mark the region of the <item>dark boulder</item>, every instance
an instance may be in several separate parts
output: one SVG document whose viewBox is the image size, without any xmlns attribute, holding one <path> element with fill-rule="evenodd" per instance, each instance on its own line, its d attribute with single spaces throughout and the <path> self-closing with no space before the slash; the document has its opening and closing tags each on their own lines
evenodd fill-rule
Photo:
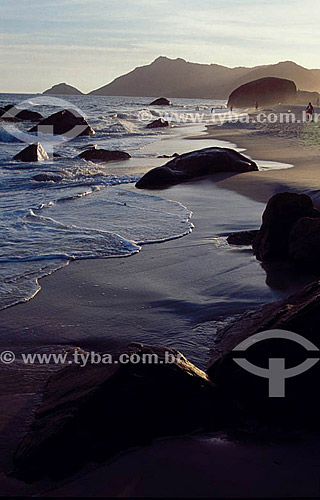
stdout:
<svg viewBox="0 0 320 500">
<path fill-rule="evenodd" d="M 111 457 L 120 451 L 134 446 L 143 445 L 160 436 L 182 435 L 199 428 L 217 428 L 228 415 L 223 400 L 205 373 L 194 366 L 177 351 L 161 346 L 150 346 L 134 343 L 112 354 L 112 361 L 97 364 L 87 363 L 85 367 L 75 364 L 70 365 L 51 376 L 44 391 L 42 404 L 37 410 L 33 424 L 17 450 L 14 457 L 15 469 L 14 476 L 28 482 L 32 482 L 44 476 L 55 478 L 64 477 L 74 472 L 84 464 L 91 461 L 102 461 Z M 125 358 L 126 364 L 118 361 Z"/>
<path fill-rule="evenodd" d="M 131 157 L 128 153 L 120 151 L 111 151 L 103 149 L 99 149 L 95 147 L 95 146 L 79 154 L 78 157 L 84 159 L 88 161 L 99 162 L 105 162 L 116 161 L 127 160 L 131 158 Z"/>
<path fill-rule="evenodd" d="M 39 142 L 30 145 L 25 148 L 21 152 L 14 156 L 13 160 L 17 161 L 30 162 L 35 162 L 47 160 L 49 159 L 49 157 L 45 150 L 44 150 L 42 146 Z"/>
<path fill-rule="evenodd" d="M 18 122 L 20 121 L 17 117 L 13 117 L 12 114 L 8 113 L 6 109 L 2 107 L 0 107 L 0 121 L 14 122 Z"/>
<path fill-rule="evenodd" d="M 169 127 L 169 122 L 161 118 L 158 119 L 150 123 L 146 126 L 146 129 L 150 129 L 159 128 Z"/>
<path fill-rule="evenodd" d="M 242 409 L 244 419 L 252 418 L 278 425 L 284 425 L 287 429 L 291 426 L 319 428 L 320 414 L 320 401 L 319 397 L 320 383 L 320 362 L 303 373 L 285 380 L 285 397 L 269 397 L 268 379 L 252 374 L 237 364 L 234 358 L 240 355 L 232 350 L 243 341 L 258 333 L 273 330 L 283 330 L 299 334 L 320 349 L 319 325 L 320 321 L 320 282 L 316 281 L 297 294 L 285 300 L 267 305 L 246 313 L 239 317 L 231 324 L 219 332 L 214 340 L 214 347 L 211 360 L 207 372 L 210 378 L 224 394 Z M 318 352 L 309 352 L 295 341 L 282 339 L 270 339 L 253 343 L 246 351 L 241 353 L 242 358 L 259 367 L 268 368 L 270 359 L 280 358 L 285 359 L 285 369 L 297 366 Z"/>
<path fill-rule="evenodd" d="M 17 114 L 17 118 L 23 121 L 39 122 L 39 121 L 43 119 L 43 117 L 40 113 L 28 110 L 22 110 Z"/>
<path fill-rule="evenodd" d="M 162 166 L 163 167 L 157 167 L 148 172 L 135 184 L 136 188 L 141 189 L 162 189 L 178 183 L 186 181 L 189 179 L 188 175 L 181 172 L 173 172 L 166 168 Z"/>
<path fill-rule="evenodd" d="M 319 272 L 320 268 L 320 218 L 301 218 L 295 224 L 290 234 L 289 243 L 289 259 L 300 269 L 315 272 Z"/>
<path fill-rule="evenodd" d="M 55 113 L 47 118 L 43 120 L 36 126 L 35 126 L 28 131 L 32 133 L 38 132 L 47 133 L 51 133 L 49 128 L 49 132 L 46 131 L 45 127 L 49 127 L 53 127 L 53 133 L 56 135 L 65 135 L 72 138 L 79 136 L 84 136 L 93 135 L 95 132 L 88 124 L 84 117 L 72 109 L 73 110 L 65 110 Z M 43 128 L 41 131 L 41 126 Z"/>
<path fill-rule="evenodd" d="M 320 212 L 313 207 L 313 203 L 310 197 L 304 194 L 289 193 L 281 193 L 277 194 L 270 199 L 263 214 L 262 221 L 262 225 L 253 244 L 253 249 L 257 259 L 266 262 L 273 262 L 287 259 L 289 256 L 289 237 L 292 229 L 297 220 L 303 217 L 310 217 L 315 218 L 320 217 Z"/>
<path fill-rule="evenodd" d="M 252 230 L 248 231 L 244 231 L 240 232 L 232 233 L 228 236 L 227 241 L 230 245 L 246 245 L 244 246 L 252 245 L 258 233 L 258 230 Z"/>
<path fill-rule="evenodd" d="M 0 107 L 0 119 L 2 115 L 6 112 L 4 108 L 2 107 Z"/>
<path fill-rule="evenodd" d="M 272 105 L 283 103 L 294 103 L 296 99 L 297 88 L 294 82 L 286 79 L 271 77 L 265 77 L 242 85 L 233 91 L 229 97 L 228 103 L 228 107 L 232 106 L 240 108 L 243 107 L 254 107 L 256 102 L 258 102 L 259 106 Z"/>
<path fill-rule="evenodd" d="M 59 175 L 42 173 L 43 174 L 38 174 L 33 176 L 33 180 L 37 181 L 38 182 L 59 182 L 62 180 L 62 176 Z"/>
<path fill-rule="evenodd" d="M 3 109 L 4 113 L 3 113 L 1 118 L 4 120 L 12 121 L 16 120 L 38 122 L 43 119 L 43 117 L 40 113 L 32 111 L 25 109 L 21 110 L 13 105 L 6 105 Z M 1 115 L 1 110 L 0 113 Z"/>
<path fill-rule="evenodd" d="M 8 104 L 4 106 L 3 107 L 4 111 L 7 112 L 10 110 L 14 110 L 17 111 L 17 107 L 16 109 L 14 104 Z"/>
<path fill-rule="evenodd" d="M 170 161 L 163 166 L 155 168 L 145 174 L 136 184 L 136 188 L 147 189 L 153 189 L 162 188 L 182 182 L 214 174 L 220 172 L 235 172 L 240 173 L 258 170 L 257 164 L 251 160 L 231 149 L 226 148 L 212 147 L 183 154 Z"/>
<path fill-rule="evenodd" d="M 159 98 L 150 103 L 150 105 L 163 106 L 168 106 L 172 105 L 171 101 L 166 98 L 160 97 L 162 98 Z"/>
</svg>

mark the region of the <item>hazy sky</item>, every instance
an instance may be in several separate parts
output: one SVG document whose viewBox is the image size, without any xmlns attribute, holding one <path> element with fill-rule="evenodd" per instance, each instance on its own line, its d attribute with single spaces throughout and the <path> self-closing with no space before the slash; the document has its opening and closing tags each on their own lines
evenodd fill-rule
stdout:
<svg viewBox="0 0 320 500">
<path fill-rule="evenodd" d="M 318 0 L 112 0 L 0 0 L 0 92 L 40 92 L 56 83 L 65 81 L 85 92 L 95 89 L 139 65 L 148 64 L 161 54 L 172 58 L 181 57 L 192 62 L 217 63 L 229 66 L 249 66 L 272 63 L 282 60 L 292 60 L 307 67 L 320 67 L 320 5 Z"/>
</svg>

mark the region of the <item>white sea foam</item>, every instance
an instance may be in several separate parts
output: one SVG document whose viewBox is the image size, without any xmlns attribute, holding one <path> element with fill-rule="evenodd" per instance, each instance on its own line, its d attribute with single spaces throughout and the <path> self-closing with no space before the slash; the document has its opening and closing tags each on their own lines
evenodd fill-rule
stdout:
<svg viewBox="0 0 320 500">
<path fill-rule="evenodd" d="M 20 143 L 20 142 L 17 138 L 12 135 L 0 125 L 0 143 Z"/>
<path fill-rule="evenodd" d="M 191 230 L 190 212 L 182 205 L 158 197 L 121 189 L 121 184 L 138 181 L 139 175 L 130 173 L 130 161 L 120 174 L 107 164 L 99 164 L 76 159 L 79 151 L 95 143 L 106 149 L 129 151 L 141 158 L 145 156 L 142 148 L 169 131 L 146 130 L 146 124 L 159 116 L 159 111 L 149 106 L 150 99 L 134 98 L 110 98 L 76 97 L 68 97 L 71 103 L 81 108 L 96 133 L 94 137 L 80 137 L 71 142 L 66 142 L 57 146 L 62 158 L 56 161 L 47 161 L 35 164 L 12 162 L 13 156 L 25 147 L 10 132 L 6 123 L 6 128 L 0 127 L 0 236 L 2 244 L 0 250 L 1 269 L 0 274 L 0 309 L 30 298 L 39 290 L 38 279 L 76 259 L 126 256 L 139 251 L 141 245 L 183 236 Z M 62 178 L 61 182 L 37 182 L 32 178 L 39 173 L 57 175 Z M 58 109 L 41 106 L 29 96 L 28 103 L 45 117 Z M 22 101 L 26 102 L 26 96 L 1 95 L 1 105 Z M 201 102 L 189 100 L 176 101 L 175 110 L 184 109 L 186 105 L 192 108 Z M 21 130 L 27 131 L 31 124 L 18 123 Z"/>
</svg>

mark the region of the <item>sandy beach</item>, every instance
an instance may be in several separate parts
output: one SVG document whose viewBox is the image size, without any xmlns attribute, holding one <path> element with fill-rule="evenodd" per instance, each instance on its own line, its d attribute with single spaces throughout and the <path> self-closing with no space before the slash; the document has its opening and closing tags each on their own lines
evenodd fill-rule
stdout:
<svg viewBox="0 0 320 500">
<path fill-rule="evenodd" d="M 243 224 L 243 230 L 258 229 L 265 204 L 274 193 L 285 191 L 294 191 L 309 194 L 316 205 L 320 205 L 319 182 L 320 154 L 317 149 L 289 131 L 281 138 L 273 128 L 263 131 L 248 127 L 210 126 L 207 135 L 202 135 L 197 141 L 223 140 L 235 144 L 253 159 L 291 164 L 292 168 L 254 172 L 199 181 L 173 187 L 167 190 L 153 193 L 181 203 L 193 212 L 194 231 L 185 237 L 159 244 L 145 245 L 137 255 L 124 258 L 78 261 L 41 280 L 41 290 L 31 301 L 1 311 L 1 349 L 33 351 L 39 346 L 43 349 L 67 349 L 77 347 L 106 352 L 132 341 L 157 344 L 161 335 L 162 343 L 180 350 L 199 367 L 205 369 L 211 346 L 204 342 L 202 351 L 195 352 L 193 341 L 211 330 L 213 338 L 218 327 L 230 317 L 260 305 L 287 297 L 310 281 L 310 277 L 292 277 L 284 272 L 276 277 L 268 276 L 249 250 L 229 247 L 225 242 L 226 231 L 219 231 L 219 224 L 231 232 Z M 266 448 L 211 439 L 187 438 L 180 440 L 164 441 L 130 453 L 97 470 L 77 479 L 77 487 L 42 485 L 26 487 L 13 480 L 2 478 L 2 490 L 6 492 L 13 486 L 18 493 L 40 493 L 53 487 L 52 496 L 95 496 L 106 495 L 126 497 L 139 496 L 160 496 L 170 489 L 172 496 L 234 497 L 293 496 L 314 496 L 318 494 L 319 458 L 311 437 L 298 437 L 298 444 L 268 444 Z M 0 399 L 4 409 L 0 433 L 7 436 L 9 427 L 14 430 L 2 442 L 0 465 L 3 473 L 8 470 L 13 452 L 29 423 L 38 400 L 37 393 L 55 367 L 35 368 L 0 367 L 0 379 L 5 390 Z M 219 204 L 222 199 L 233 201 L 234 212 L 226 220 Z M 214 279 L 217 274 L 223 275 L 225 291 L 216 292 Z M 225 267 L 223 257 L 227 251 L 233 259 L 233 269 Z M 124 476 L 128 484 L 124 488 L 120 481 Z M 192 474 L 192 488 L 187 480 Z M 248 298 L 244 292 L 250 289 L 251 294 Z M 176 473 L 174 477 L 169 472 L 174 468 Z M 103 486 L 101 478 L 108 478 Z M 233 301 L 231 288 L 235 287 Z M 125 188 L 134 190 L 133 184 Z M 270 484 L 271 474 L 275 479 Z"/>
<path fill-rule="evenodd" d="M 303 126 L 299 124 L 272 124 L 268 123 L 258 128 L 248 124 L 239 124 L 216 126 L 208 126 L 208 132 L 209 136 L 216 139 L 221 139 L 235 143 L 238 147 L 244 148 L 245 153 L 257 160 L 261 159 L 292 164 L 295 168 L 260 172 L 251 172 L 243 176 L 232 177 L 218 182 L 219 186 L 235 191 L 256 200 L 266 203 L 274 193 L 285 191 L 291 191 L 307 193 L 313 200 L 315 205 L 320 205 L 319 182 L 320 155 L 319 150 L 319 130 L 317 124 L 307 124 Z M 292 110 L 286 106 L 279 106 L 270 111 L 282 113 Z M 296 106 L 293 110 L 298 119 L 301 119 L 303 108 Z M 313 137 L 311 131 L 316 131 Z"/>
</svg>

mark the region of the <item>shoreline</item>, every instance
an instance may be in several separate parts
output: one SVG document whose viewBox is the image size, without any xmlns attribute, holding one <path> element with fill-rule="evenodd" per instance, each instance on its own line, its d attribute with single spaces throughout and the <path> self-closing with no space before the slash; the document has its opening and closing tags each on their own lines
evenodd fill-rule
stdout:
<svg viewBox="0 0 320 500">
<path fill-rule="evenodd" d="M 40 339 L 42 349 L 59 348 L 67 349 L 71 346 L 107 351 L 129 341 L 126 330 L 142 332 L 151 344 L 164 343 L 163 338 L 159 343 L 159 324 L 168 334 L 168 345 L 175 340 L 180 329 L 187 338 L 190 324 L 205 325 L 214 332 L 214 302 L 209 302 L 208 297 L 215 297 L 214 280 L 217 269 L 212 245 L 213 231 L 212 212 L 215 188 L 251 199 L 248 205 L 261 212 L 263 205 L 277 190 L 284 190 L 284 186 L 310 193 L 316 191 L 316 181 L 310 182 L 316 167 L 305 168 L 307 159 L 319 158 L 312 152 L 305 153 L 305 148 L 287 143 L 282 139 L 259 135 L 247 136 L 244 130 L 228 132 L 222 128 L 216 131 L 210 128 L 208 135 L 201 135 L 197 140 L 225 140 L 247 149 L 244 153 L 259 159 L 294 164 L 291 169 L 254 172 L 221 178 L 213 183 L 209 180 L 201 180 L 180 185 L 167 190 L 153 193 L 182 203 L 194 212 L 195 228 L 192 233 L 183 237 L 157 244 L 144 245 L 142 251 L 129 258 L 78 260 L 41 280 L 41 291 L 32 300 L 1 311 L 2 323 L 0 330 L 10 334 L 9 348 L 15 345 L 17 341 L 25 341 L 25 346 L 30 352 Z M 9 427 L 14 428 L 12 435 L 2 446 L 1 454 L 14 447 L 19 441 L 32 417 L 37 400 L 36 392 L 41 390 L 51 370 L 47 367 L 27 369 L 22 376 L 23 366 L 16 372 L 9 367 L 1 368 L 0 375 L 4 387 L 10 373 L 10 383 L 1 399 L 5 408 L 3 430 Z M 258 288 L 261 294 L 255 298 L 256 306 L 291 294 L 301 283 L 290 284 L 286 291 L 261 287 L 266 277 L 265 272 L 250 253 L 228 248 L 234 258 L 247 260 L 246 274 L 250 271 L 254 279 L 246 284 Z M 186 446 L 190 454 L 195 450 L 203 460 L 211 453 L 219 466 L 221 444 L 213 443 L 209 451 L 200 452 L 199 441 L 187 438 Z M 254 307 L 249 300 L 236 307 L 226 303 L 225 307 L 226 317 Z M 246 481 L 252 472 L 250 467 L 251 453 L 246 449 L 239 454 L 245 453 L 248 468 L 244 475 Z M 151 449 L 155 469 L 159 467 L 158 459 Z M 227 460 L 233 452 L 232 445 L 223 456 Z M 126 493 L 129 497 L 139 483 L 135 484 Z M 204 347 L 197 355 L 205 357 L 207 352 Z M 199 327 L 195 332 L 196 338 L 204 333 Z M 102 477 L 108 470 L 109 464 L 102 468 Z M 116 486 L 115 495 L 122 491 L 121 486 Z M 1 470 L 7 463 L 1 458 Z M 144 448 L 139 452 L 144 462 Z M 212 474 L 210 467 L 206 471 L 207 477 Z M 263 466 L 259 473 L 265 479 Z M 15 394 L 15 403 L 8 401 Z M 221 304 L 225 299 L 222 294 L 219 299 Z M 274 473 L 274 466 L 266 474 Z M 281 155 L 276 154 L 281 145 Z M 132 336 L 131 341 L 141 340 Z M 58 331 L 58 343 L 54 340 Z M 184 468 L 180 472 L 183 481 Z M 310 473 L 304 470 L 305 478 Z M 127 462 L 126 453 L 122 461 Z M 136 189 L 128 185 L 126 189 Z M 121 323 L 115 328 L 121 318 Z"/>
<path fill-rule="evenodd" d="M 212 179 L 202 179 L 180 184 L 164 190 L 137 190 L 132 184 L 123 184 L 121 189 L 133 191 L 148 195 L 161 197 L 178 203 L 187 208 L 191 213 L 195 211 L 193 207 L 188 206 L 190 199 L 192 204 L 196 199 L 196 206 L 202 189 L 209 190 L 210 186 L 225 190 L 230 193 L 234 192 L 260 203 L 265 203 L 276 192 L 283 187 L 274 179 L 278 177 L 283 178 L 290 176 L 294 168 L 253 172 L 235 175 L 225 174 L 218 174 Z M 210 126 L 196 132 L 201 134 L 194 137 L 195 128 L 199 128 L 198 124 L 190 130 L 171 136 L 160 137 L 160 140 L 146 146 L 144 150 L 160 150 L 165 153 L 169 153 L 179 147 L 184 150 L 182 146 L 185 140 L 191 143 L 185 146 L 186 150 L 192 150 L 191 144 L 195 141 L 205 142 L 202 147 L 210 147 L 212 140 L 218 141 L 220 147 L 234 147 L 241 150 L 245 149 L 244 154 L 249 156 L 256 160 L 277 162 L 278 158 L 275 152 L 262 154 L 259 158 L 255 155 L 254 151 L 265 152 L 265 137 L 245 137 L 245 131 L 238 129 L 230 133 L 222 127 Z M 38 297 L 45 292 L 51 295 L 49 289 L 58 278 L 57 277 L 72 279 L 73 270 L 77 267 L 86 267 L 90 275 L 89 268 L 99 262 L 108 262 L 114 260 L 122 262 L 125 257 L 115 256 L 114 259 L 77 259 L 69 262 L 62 267 L 38 279 L 40 286 L 39 290 L 28 300 L 17 303 L 1 310 L 4 327 L 0 327 L 3 331 L 10 326 L 11 319 L 17 320 L 16 315 L 13 311 L 24 311 L 30 320 L 31 329 L 23 318 L 23 323 L 28 331 L 40 324 L 33 320 L 36 316 L 36 308 L 31 305 L 38 300 L 43 301 Z M 192 231 L 187 234 L 181 235 L 166 239 L 142 244 L 140 252 L 126 256 L 131 259 L 142 253 L 151 252 L 156 248 L 160 248 L 164 245 L 173 244 L 184 245 L 192 235 Z M 288 163 L 288 149 L 293 150 L 287 147 L 281 158 L 281 163 Z M 152 163 L 160 164 L 164 162 L 154 155 Z M 256 189 L 257 181 L 264 185 L 264 191 Z M 58 285 L 54 284 L 55 297 L 59 296 Z M 20 321 L 13 321 L 14 325 L 20 326 Z M 12 333 L 17 333 L 17 328 L 13 328 Z M 192 225 L 195 219 L 194 214 L 191 220 Z M 27 313 L 32 308 L 31 315 Z M 278 138 L 270 138 L 276 140 L 278 144 Z M 194 195 L 189 196 L 194 190 Z M 294 158 L 290 156 L 290 162 Z M 203 210 L 203 206 L 197 208 Z M 135 163 L 132 168 L 136 169 Z M 251 228 L 256 229 L 258 225 Z M 261 211 L 265 208 L 261 206 Z M 47 304 L 49 307 L 50 299 Z M 50 317 L 51 321 L 55 318 Z"/>
<path fill-rule="evenodd" d="M 289 137 L 277 137 L 272 134 L 272 130 L 262 133 L 249 127 L 242 127 L 230 129 L 229 127 L 210 125 L 207 129 L 207 136 L 213 139 L 221 139 L 234 143 L 239 147 L 244 149 L 244 154 L 257 161 L 262 160 L 273 161 L 294 165 L 289 169 L 282 169 L 247 173 L 243 176 L 234 176 L 217 182 L 217 186 L 237 192 L 258 201 L 266 203 L 272 196 L 278 192 L 287 190 L 296 192 L 300 191 L 310 196 L 316 206 L 320 207 L 320 193 L 318 180 L 320 165 L 320 152 L 313 148 L 302 144 L 297 138 Z"/>
</svg>

